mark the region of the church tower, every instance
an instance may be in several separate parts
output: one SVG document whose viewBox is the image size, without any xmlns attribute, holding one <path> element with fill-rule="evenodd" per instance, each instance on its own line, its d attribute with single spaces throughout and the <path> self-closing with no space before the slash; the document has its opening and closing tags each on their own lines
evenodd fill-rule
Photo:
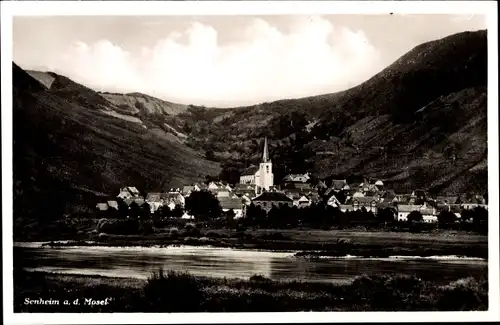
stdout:
<svg viewBox="0 0 500 325">
<path fill-rule="evenodd" d="M 266 136 L 264 143 L 264 148 L 263 152 L 262 161 L 259 167 L 259 175 L 258 182 L 256 188 L 257 194 L 261 194 L 264 191 L 269 191 L 274 185 L 273 175 L 272 170 L 272 163 L 269 157 L 268 147 L 267 140 Z"/>
</svg>

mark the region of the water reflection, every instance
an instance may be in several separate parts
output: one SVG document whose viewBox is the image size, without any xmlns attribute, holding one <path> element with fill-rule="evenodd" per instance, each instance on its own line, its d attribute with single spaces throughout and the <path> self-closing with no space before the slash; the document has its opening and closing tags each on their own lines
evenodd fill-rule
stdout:
<svg viewBox="0 0 500 325">
<path fill-rule="evenodd" d="M 415 274 L 423 278 L 439 279 L 446 281 L 468 276 L 487 275 L 487 261 L 451 259 L 447 260 L 429 259 L 410 260 L 406 259 L 368 259 L 354 258 L 329 260 L 321 259 L 312 261 L 293 257 L 291 253 L 280 253 L 200 247 L 141 248 L 93 247 L 63 247 L 57 248 L 43 247 L 14 247 L 14 256 L 16 264 L 30 270 L 41 270 L 64 273 L 138 278 L 144 279 L 161 267 L 166 270 L 187 271 L 195 275 L 218 277 L 248 278 L 256 273 L 274 279 L 321 281 L 344 280 L 363 274 L 393 274 L 398 273 Z"/>
</svg>

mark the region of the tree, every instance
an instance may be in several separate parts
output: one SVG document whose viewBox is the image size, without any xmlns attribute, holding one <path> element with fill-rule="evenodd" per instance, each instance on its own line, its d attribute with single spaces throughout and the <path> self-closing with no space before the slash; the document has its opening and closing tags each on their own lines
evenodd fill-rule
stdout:
<svg viewBox="0 0 500 325">
<path fill-rule="evenodd" d="M 118 206 L 118 216 L 121 218 L 127 218 L 129 214 L 129 207 L 123 200 L 119 199 L 117 200 Z"/>
<path fill-rule="evenodd" d="M 228 210 L 230 211 L 225 212 L 226 224 L 227 226 L 232 227 L 234 224 L 234 219 L 236 215 L 233 209 Z"/>
<path fill-rule="evenodd" d="M 167 208 L 169 212 L 169 215 L 174 218 L 181 218 L 183 216 L 184 212 L 184 211 L 181 205 L 180 204 L 176 204 L 173 210 L 171 212 L 170 210 L 167 206 Z"/>
<path fill-rule="evenodd" d="M 220 217 L 222 211 L 219 202 L 216 197 L 213 196 L 213 194 L 207 191 L 197 191 L 190 194 L 190 196 L 186 199 L 185 206 L 186 210 L 189 214 L 193 216 L 199 221 L 205 221 L 211 219 Z"/>
<path fill-rule="evenodd" d="M 407 218 L 408 222 L 412 223 L 415 222 L 422 222 L 423 220 L 423 216 L 421 212 L 417 211 L 412 211 L 408 216 Z"/>
<path fill-rule="evenodd" d="M 141 212 L 140 209 L 139 205 L 135 202 L 132 202 L 129 207 L 129 214 L 128 214 L 130 218 L 134 218 L 134 219 L 139 217 Z"/>
<path fill-rule="evenodd" d="M 395 210 L 391 208 L 383 208 L 378 210 L 378 214 L 377 215 L 378 219 L 382 222 L 391 222 L 395 220 Z"/>
<path fill-rule="evenodd" d="M 488 225 L 488 212 L 485 208 L 481 207 L 477 207 L 472 210 L 472 219 L 474 224 L 477 225 Z"/>
<path fill-rule="evenodd" d="M 456 222 L 457 218 L 457 216 L 453 213 L 449 211 L 441 211 L 438 215 L 437 217 L 440 224 L 445 224 L 452 223 Z"/>
<path fill-rule="evenodd" d="M 248 220 L 250 224 L 257 225 L 263 225 L 266 221 L 266 212 L 259 206 L 257 206 L 252 203 L 247 209 L 246 215 L 246 219 Z"/>
<path fill-rule="evenodd" d="M 230 184 L 235 184 L 239 182 L 240 177 L 240 173 L 237 168 L 228 166 L 229 167 L 224 167 L 221 171 L 219 175 L 219 179 L 226 182 Z"/>
<path fill-rule="evenodd" d="M 146 202 L 145 202 L 140 206 L 139 213 L 140 219 L 149 219 L 151 213 L 151 209 L 150 205 Z"/>
<path fill-rule="evenodd" d="M 342 190 L 340 191 L 336 193 L 335 192 L 335 196 L 340 203 L 343 204 L 345 203 L 347 199 L 347 195 L 346 191 Z"/>
<path fill-rule="evenodd" d="M 208 160 L 214 161 L 215 159 L 215 154 L 213 149 L 209 149 L 205 151 L 205 158 Z"/>
<path fill-rule="evenodd" d="M 273 205 L 271 209 L 269 211 L 267 215 L 270 225 L 271 225 L 275 227 L 280 227 L 282 222 L 281 218 L 281 214 L 279 209 L 277 206 Z"/>
</svg>

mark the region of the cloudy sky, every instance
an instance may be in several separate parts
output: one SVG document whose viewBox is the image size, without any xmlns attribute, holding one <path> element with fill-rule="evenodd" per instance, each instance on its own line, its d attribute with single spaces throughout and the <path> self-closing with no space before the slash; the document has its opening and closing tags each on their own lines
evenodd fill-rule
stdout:
<svg viewBox="0 0 500 325">
<path fill-rule="evenodd" d="M 293 98 L 339 91 L 356 85 L 371 77 L 418 44 L 447 36 L 459 32 L 486 28 L 485 16 L 459 15 L 357 15 L 289 16 L 187 16 L 165 17 L 146 16 L 142 17 L 123 16 L 77 17 L 15 17 L 13 25 L 13 60 L 23 68 L 58 72 L 94 89 L 115 92 L 141 92 L 174 102 L 212 106 L 237 106 L 287 98 Z"/>
</svg>

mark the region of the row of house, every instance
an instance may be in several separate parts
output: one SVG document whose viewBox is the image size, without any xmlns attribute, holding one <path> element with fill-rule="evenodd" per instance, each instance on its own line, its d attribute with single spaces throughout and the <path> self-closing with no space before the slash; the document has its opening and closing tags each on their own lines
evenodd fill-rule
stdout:
<svg viewBox="0 0 500 325">
<path fill-rule="evenodd" d="M 429 198 L 426 192 L 421 190 L 415 190 L 408 194 L 399 194 L 389 189 L 385 189 L 384 184 L 381 180 L 372 180 L 366 179 L 362 182 L 349 184 L 346 180 L 331 180 L 329 187 L 323 180 L 311 185 L 309 174 L 293 174 L 285 177 L 281 186 L 273 186 L 269 190 L 257 195 L 255 185 L 241 183 L 234 186 L 221 182 L 199 183 L 192 184 L 162 192 L 148 193 L 144 198 L 135 187 L 127 187 L 121 188 L 117 198 L 121 199 L 125 204 L 129 205 L 133 202 L 140 206 L 147 202 L 153 214 L 162 206 L 168 206 L 171 210 L 178 206 L 184 209 L 186 198 L 194 192 L 203 190 L 211 192 L 219 201 L 223 211 L 233 210 L 236 218 L 243 217 L 248 206 L 252 203 L 268 211 L 274 206 L 295 206 L 299 208 L 303 208 L 324 200 L 330 206 L 338 208 L 343 212 L 364 210 L 377 214 L 380 209 L 391 208 L 395 211 L 395 218 L 404 222 L 412 211 L 418 211 L 422 213 L 425 222 L 435 222 L 440 211 L 449 211 L 460 217 L 460 212 L 464 209 L 472 209 L 476 207 L 488 207 L 484 198 L 480 195 L 464 196 L 438 196 L 434 198 Z M 117 201 L 112 200 L 102 203 L 98 203 L 96 207 L 102 211 L 110 209 L 118 209 Z M 182 218 L 193 218 L 186 213 Z"/>
<path fill-rule="evenodd" d="M 333 180 L 331 185 L 325 192 L 327 196 L 331 195 L 327 204 L 340 208 L 343 212 L 364 209 L 376 214 L 379 209 L 388 208 L 392 208 L 396 213 L 397 220 L 406 221 L 409 214 L 414 211 L 419 211 L 422 215 L 425 222 L 436 222 L 438 214 L 442 211 L 448 211 L 453 213 L 460 218 L 461 211 L 465 209 L 472 209 L 478 207 L 488 208 L 486 200 L 480 195 L 443 196 L 431 197 L 423 190 L 414 190 L 409 194 L 399 194 L 389 189 L 385 189 L 383 182 L 379 180 L 373 181 L 364 181 L 358 184 L 347 184 L 346 180 Z M 336 196 L 343 196 L 346 202 L 340 202 Z"/>
</svg>

